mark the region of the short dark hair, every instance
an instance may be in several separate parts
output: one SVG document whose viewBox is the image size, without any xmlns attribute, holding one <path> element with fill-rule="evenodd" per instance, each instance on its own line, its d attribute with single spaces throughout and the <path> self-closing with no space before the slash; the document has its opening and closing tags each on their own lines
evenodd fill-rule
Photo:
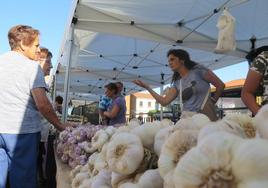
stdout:
<svg viewBox="0 0 268 188">
<path fill-rule="evenodd" d="M 16 49 L 20 46 L 19 45 L 21 41 L 23 45 L 29 46 L 33 43 L 36 38 L 40 33 L 38 30 L 34 29 L 30 26 L 24 25 L 18 25 L 11 28 L 8 33 L 8 38 L 11 49 L 12 50 Z"/>
<path fill-rule="evenodd" d="M 122 87 L 123 87 L 123 83 L 119 81 L 114 84 L 119 85 Z"/>
<path fill-rule="evenodd" d="M 116 93 L 117 95 L 118 89 L 115 83 L 110 83 L 106 85 L 105 84 L 105 88 L 109 89 L 111 91 L 115 91 L 115 95 Z"/>
<path fill-rule="evenodd" d="M 45 58 L 50 57 L 52 58 L 53 56 L 51 52 L 46 48 L 44 47 L 40 47 L 40 52 L 39 53 L 41 58 Z"/>
<path fill-rule="evenodd" d="M 63 97 L 59 96 L 56 96 L 55 100 L 58 104 L 62 104 L 63 102 Z"/>
</svg>

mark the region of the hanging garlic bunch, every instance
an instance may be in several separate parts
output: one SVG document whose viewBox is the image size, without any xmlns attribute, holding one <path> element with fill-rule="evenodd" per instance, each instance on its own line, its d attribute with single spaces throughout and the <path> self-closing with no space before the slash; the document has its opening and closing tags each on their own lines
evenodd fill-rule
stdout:
<svg viewBox="0 0 268 188">
<path fill-rule="evenodd" d="M 108 163 L 109 169 L 115 172 L 122 174 L 130 174 L 134 172 L 139 166 L 141 162 L 143 159 L 144 154 L 144 150 L 141 142 L 139 138 L 135 135 L 130 133 L 122 132 L 121 133 L 117 133 L 112 137 L 110 142 L 109 142 L 107 150 L 106 157 Z"/>
<path fill-rule="evenodd" d="M 181 159 L 177 165 L 174 172 L 173 180 L 176 188 L 189 188 L 187 187 L 196 188 L 237 188 L 237 182 L 232 171 L 232 165 L 231 167 L 232 157 L 232 153 L 235 149 L 243 140 L 241 138 L 229 133 L 225 132 L 217 132 L 203 139 L 198 145 L 187 152 Z"/>
<path fill-rule="evenodd" d="M 194 130 L 178 130 L 171 134 L 171 135 L 166 141 L 163 146 L 159 157 L 158 164 L 159 171 L 162 178 L 164 178 L 166 174 L 170 171 L 175 168 L 181 157 L 190 149 L 196 145 L 197 141 L 198 131 Z"/>
<path fill-rule="evenodd" d="M 154 150 L 158 157 L 160 155 L 161 149 L 166 140 L 175 130 L 174 131 L 174 126 L 168 126 L 168 127 L 160 129 L 155 136 L 154 141 Z"/>
<path fill-rule="evenodd" d="M 154 142 L 154 138 L 156 134 L 161 128 L 160 122 L 155 123 L 156 122 L 151 123 L 146 123 L 138 127 L 135 128 L 130 132 L 138 136 L 141 140 L 144 147 L 149 149 L 153 149 Z"/>
<path fill-rule="evenodd" d="M 268 122 L 267 124 L 268 120 L 268 105 L 264 105 L 258 112 L 254 118 L 254 122 L 257 127 L 257 131 L 261 138 L 263 138 L 268 139 Z"/>
<path fill-rule="evenodd" d="M 254 138 L 256 135 L 256 128 L 252 118 L 247 114 L 243 114 L 238 113 L 234 114 L 230 114 L 226 115 L 223 119 L 223 121 L 226 121 L 227 119 L 227 122 L 231 121 L 236 123 L 243 129 L 245 134 L 247 137 L 248 138 Z"/>
</svg>

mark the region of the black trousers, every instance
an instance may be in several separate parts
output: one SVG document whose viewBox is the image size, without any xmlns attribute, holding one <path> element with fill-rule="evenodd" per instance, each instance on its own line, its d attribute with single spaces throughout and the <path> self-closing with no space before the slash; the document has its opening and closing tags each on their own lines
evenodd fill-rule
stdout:
<svg viewBox="0 0 268 188">
<path fill-rule="evenodd" d="M 56 188 L 56 164 L 54 152 L 54 147 L 55 135 L 49 135 L 48 139 L 47 148 L 47 152 L 46 169 L 46 175 L 47 179 L 46 186 L 48 188 Z"/>
</svg>

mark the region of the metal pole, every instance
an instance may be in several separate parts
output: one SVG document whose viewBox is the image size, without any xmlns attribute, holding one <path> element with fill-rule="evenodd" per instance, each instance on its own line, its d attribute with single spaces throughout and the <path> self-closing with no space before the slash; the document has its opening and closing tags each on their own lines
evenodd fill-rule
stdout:
<svg viewBox="0 0 268 188">
<path fill-rule="evenodd" d="M 71 26 L 70 46 L 69 54 L 69 58 L 67 63 L 65 75 L 64 88 L 63 104 L 63 108 L 62 121 L 64 124 L 67 120 L 68 100 L 68 96 L 70 85 L 70 77 L 71 67 L 72 55 L 74 35 L 74 23 L 72 23 Z"/>
<path fill-rule="evenodd" d="M 160 120 L 163 120 L 163 107 L 161 104 L 160 109 Z M 163 95 L 163 83 L 160 88 L 160 95 Z"/>
</svg>

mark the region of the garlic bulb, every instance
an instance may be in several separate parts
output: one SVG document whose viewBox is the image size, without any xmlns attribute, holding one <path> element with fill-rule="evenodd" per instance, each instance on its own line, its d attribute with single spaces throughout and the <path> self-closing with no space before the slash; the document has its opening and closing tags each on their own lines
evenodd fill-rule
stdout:
<svg viewBox="0 0 268 188">
<path fill-rule="evenodd" d="M 89 177 L 89 174 L 87 172 L 84 172 L 76 174 L 75 178 L 73 179 L 72 184 L 71 183 L 72 188 L 77 188 L 81 185 L 83 180 L 86 179 L 90 178 Z"/>
<path fill-rule="evenodd" d="M 112 188 L 111 181 L 111 172 L 107 170 L 101 170 L 98 174 L 98 175 L 92 178 L 91 183 L 91 188 Z"/>
<path fill-rule="evenodd" d="M 78 165 L 73 169 L 72 169 L 69 176 L 70 176 L 71 180 L 75 177 L 78 172 L 79 174 L 81 167 L 82 169 L 82 165 Z"/>
<path fill-rule="evenodd" d="M 116 128 L 115 128 L 112 126 L 108 126 L 105 130 L 105 131 L 109 136 L 110 137 L 116 132 Z"/>
<path fill-rule="evenodd" d="M 249 138 L 254 138 L 256 135 L 256 128 L 253 122 L 253 119 L 247 114 L 243 114 L 238 113 L 234 114 L 229 114 L 224 117 L 222 121 L 228 120 L 226 121 L 232 121 L 238 124 L 244 131 L 248 139 Z"/>
<path fill-rule="evenodd" d="M 124 132 L 128 132 L 132 129 L 128 126 L 120 126 L 122 127 L 118 127 L 116 130 L 116 133 Z"/>
<path fill-rule="evenodd" d="M 196 145 L 197 141 L 198 131 L 194 130 L 178 130 L 171 134 L 171 135 L 166 141 L 163 146 L 159 157 L 158 164 L 159 171 L 162 178 L 164 178 L 166 174 L 170 171 L 175 168 L 181 157 L 190 149 Z"/>
<path fill-rule="evenodd" d="M 124 132 L 120 132 L 122 133 L 116 133 L 112 138 L 108 145 L 106 156 L 107 161 L 108 163 L 109 169 L 115 172 L 122 174 L 130 174 L 134 172 L 139 166 L 143 159 L 144 154 L 144 150 L 142 144 L 140 140 L 136 135 L 130 133 Z"/>
<path fill-rule="evenodd" d="M 254 123 L 256 124 L 258 133 L 262 139 L 263 138 L 268 139 L 268 122 L 267 124 L 268 120 L 268 105 L 264 105 L 258 112 L 254 118 Z"/>
<path fill-rule="evenodd" d="M 94 153 L 90 156 L 86 165 L 88 168 L 88 172 L 90 176 L 91 177 L 95 176 L 98 172 L 94 171 L 95 167 L 95 162 L 98 157 L 99 153 L 97 152 Z"/>
<path fill-rule="evenodd" d="M 200 132 L 198 136 L 198 142 L 204 138 L 208 136 L 217 132 L 225 132 L 238 136 L 242 138 L 247 138 L 247 137 L 246 133 L 245 133 L 243 128 L 237 123 L 233 121 L 229 120 L 220 120 L 216 122 L 211 122 L 206 126 L 200 130 Z"/>
<path fill-rule="evenodd" d="M 175 130 L 174 131 L 174 126 L 168 126 L 168 127 L 160 129 L 155 136 L 154 141 L 154 149 L 155 153 L 159 156 L 161 151 L 161 149 L 163 145 L 166 140 Z"/>
<path fill-rule="evenodd" d="M 98 172 L 106 168 L 108 168 L 108 165 L 104 157 L 102 156 L 104 155 L 99 154 L 95 161 L 94 166 L 94 168 L 93 173 L 95 169 L 96 170 L 98 171 Z"/>
<path fill-rule="evenodd" d="M 140 188 L 138 185 L 130 182 L 127 182 L 122 184 L 117 188 Z"/>
<path fill-rule="evenodd" d="M 169 119 L 164 119 L 160 121 L 160 123 L 163 128 L 168 126 L 172 126 L 175 124 Z"/>
<path fill-rule="evenodd" d="M 137 183 L 136 178 L 137 174 L 136 176 L 136 173 L 131 174 L 127 175 L 120 174 L 115 172 L 112 172 L 111 179 L 111 183 L 113 188 L 115 188 L 119 187 L 123 184 L 127 182 L 136 183 Z"/>
<path fill-rule="evenodd" d="M 132 119 L 131 119 L 127 126 L 132 129 L 136 127 L 140 126 L 140 121 L 138 119 L 134 118 Z"/>
<path fill-rule="evenodd" d="M 149 170 L 145 171 L 143 175 L 139 178 L 138 184 L 140 188 L 162 188 L 163 186 L 163 180 L 160 175 L 158 171 L 158 169 L 153 169 L 155 170 Z"/>
<path fill-rule="evenodd" d="M 165 175 L 164 180 L 163 188 L 175 188 L 175 185 L 173 179 L 174 169 L 170 171 Z"/>
<path fill-rule="evenodd" d="M 201 113 L 196 113 L 198 114 L 194 114 L 191 118 L 192 121 L 195 126 L 199 129 L 203 128 L 205 126 L 209 123 L 211 122 L 209 118 L 205 115 Z"/>
<path fill-rule="evenodd" d="M 267 181 L 268 173 L 268 165 L 267 161 L 268 157 L 268 141 L 263 139 L 248 139 L 250 140 L 246 140 L 239 145 L 234 152 L 233 156 L 232 165 L 233 172 L 239 182 L 248 181 L 252 180 L 255 181 Z"/>
<path fill-rule="evenodd" d="M 184 188 L 188 187 L 195 188 L 203 187 L 210 188 L 236 188 L 236 180 L 232 172 L 231 159 L 232 161 L 232 153 L 238 144 L 244 140 L 232 134 L 224 132 L 217 132 L 205 138 L 195 147 L 190 150 L 181 158 L 174 171 L 173 180 L 176 188 Z"/>
<path fill-rule="evenodd" d="M 84 179 L 78 188 L 91 188 L 91 184 L 92 178 L 90 179 Z"/>
<path fill-rule="evenodd" d="M 146 123 L 142 125 L 131 130 L 131 134 L 132 133 L 136 135 L 141 139 L 143 146 L 149 149 L 153 149 L 154 142 L 154 138 L 156 134 L 161 128 L 160 122 L 156 122 L 158 123 Z"/>
<path fill-rule="evenodd" d="M 207 124 L 211 122 L 209 118 L 206 115 L 198 113 L 199 114 L 195 114 L 192 116 L 187 118 L 181 119 L 175 124 L 175 129 L 194 129 L 199 130 L 206 126 Z"/>
<path fill-rule="evenodd" d="M 92 145 L 92 148 L 96 149 L 100 151 L 103 145 L 107 142 L 108 142 L 109 138 L 109 135 L 104 131 L 106 130 L 102 130 L 102 129 L 98 131 L 97 131 L 94 136 L 93 136 L 91 141 Z"/>
<path fill-rule="evenodd" d="M 268 186 L 268 181 L 263 181 L 257 180 L 259 181 L 247 181 L 243 182 L 238 185 L 238 188 L 267 188 Z"/>
</svg>

